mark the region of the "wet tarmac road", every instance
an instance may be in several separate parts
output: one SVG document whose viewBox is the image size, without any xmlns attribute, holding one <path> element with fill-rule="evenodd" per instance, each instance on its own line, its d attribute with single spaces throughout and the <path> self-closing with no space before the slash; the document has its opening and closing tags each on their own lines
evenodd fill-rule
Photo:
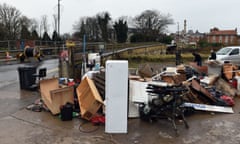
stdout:
<svg viewBox="0 0 240 144">
<path fill-rule="evenodd" d="M 190 128 L 186 130 L 182 122 L 178 121 L 177 126 L 179 129 L 180 135 L 176 137 L 170 122 L 166 120 L 161 120 L 151 123 L 143 122 L 136 118 L 128 120 L 128 134 L 108 134 L 104 132 L 104 126 L 93 127 L 91 123 L 87 123 L 81 127 L 84 129 L 79 130 L 79 126 L 86 121 L 79 118 L 75 118 L 71 121 L 61 121 L 57 116 L 53 116 L 51 113 L 43 111 L 41 112 L 35 112 L 25 109 L 28 105 L 34 102 L 41 95 L 36 91 L 31 91 L 21 90 L 19 87 L 18 77 L 16 81 L 0 87 L 0 143 L 3 144 L 76 144 L 236 144 L 240 143 L 240 105 L 239 98 L 235 98 L 234 114 L 228 114 L 204 112 L 197 112 L 193 115 L 187 117 Z M 97 128 L 95 131 L 89 133 L 85 131 Z M 1 73 L 5 70 L 1 69 Z"/>
<path fill-rule="evenodd" d="M 26 63 L 22 63 L 12 62 L 12 64 L 7 63 L 6 65 L 0 65 L 0 87 L 3 87 L 8 85 L 11 84 L 15 83 L 19 81 L 19 77 L 18 68 L 21 67 L 36 67 L 38 71 L 39 68 L 46 67 L 48 71 L 47 70 L 48 76 L 58 76 L 58 70 L 57 72 L 58 63 L 58 59 L 49 59 L 51 60 L 46 60 L 39 63 L 40 62 Z"/>
</svg>

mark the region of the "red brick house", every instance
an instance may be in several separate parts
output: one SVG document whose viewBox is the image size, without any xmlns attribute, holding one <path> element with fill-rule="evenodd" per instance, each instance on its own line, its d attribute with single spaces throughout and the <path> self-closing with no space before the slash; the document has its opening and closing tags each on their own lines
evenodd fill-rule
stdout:
<svg viewBox="0 0 240 144">
<path fill-rule="evenodd" d="M 238 44 L 238 40 L 237 29 L 231 30 L 220 30 L 217 28 L 212 28 L 214 29 L 210 29 L 210 33 L 206 34 L 208 43 L 221 43 L 225 45 L 236 45 Z"/>
</svg>

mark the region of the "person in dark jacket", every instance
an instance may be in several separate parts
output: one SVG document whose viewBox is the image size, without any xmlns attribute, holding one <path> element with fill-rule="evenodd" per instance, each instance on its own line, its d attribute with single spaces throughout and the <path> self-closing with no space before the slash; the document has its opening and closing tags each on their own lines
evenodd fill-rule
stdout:
<svg viewBox="0 0 240 144">
<path fill-rule="evenodd" d="M 194 62 L 196 62 L 198 66 L 202 66 L 202 59 L 201 55 L 195 52 L 192 53 L 192 54 L 194 57 Z"/>
<path fill-rule="evenodd" d="M 180 50 L 176 50 L 175 57 L 176 55 L 176 65 L 180 65 L 182 63 L 181 56 L 181 51 Z"/>
<path fill-rule="evenodd" d="M 211 50 L 211 54 L 209 58 L 209 60 L 216 60 L 216 54 L 214 50 Z"/>
</svg>

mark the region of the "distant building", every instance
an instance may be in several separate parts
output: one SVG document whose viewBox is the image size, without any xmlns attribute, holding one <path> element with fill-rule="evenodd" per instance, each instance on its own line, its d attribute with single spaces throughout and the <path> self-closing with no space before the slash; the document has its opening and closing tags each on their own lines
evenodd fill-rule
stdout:
<svg viewBox="0 0 240 144">
<path fill-rule="evenodd" d="M 200 39 L 204 38 L 205 34 L 204 33 L 200 33 L 198 30 L 195 32 L 192 30 L 188 30 L 187 32 L 187 20 L 184 20 L 184 28 L 181 32 L 178 28 L 178 31 L 174 34 L 172 35 L 174 36 L 176 41 L 187 45 L 194 45 L 196 46 Z"/>
<path fill-rule="evenodd" d="M 186 44 L 194 45 L 198 45 L 197 44 L 203 37 L 204 39 L 205 34 L 203 33 L 198 32 L 200 31 L 193 32 L 193 30 L 188 30 L 188 32 L 187 33 L 183 33 L 183 30 L 182 32 L 178 32 L 172 35 L 174 38 L 175 36 L 175 41 Z"/>
<path fill-rule="evenodd" d="M 206 34 L 208 43 L 220 43 L 226 45 L 236 45 L 238 44 L 238 40 L 237 29 L 231 30 L 220 30 L 217 28 L 212 28 L 214 29 L 210 29 L 210 33 Z"/>
<path fill-rule="evenodd" d="M 198 43 L 200 40 L 200 39 L 204 38 L 205 34 L 203 33 L 201 33 L 197 30 L 195 33 L 191 30 L 189 30 L 187 34 L 189 43 L 194 42 L 194 43 Z"/>
</svg>

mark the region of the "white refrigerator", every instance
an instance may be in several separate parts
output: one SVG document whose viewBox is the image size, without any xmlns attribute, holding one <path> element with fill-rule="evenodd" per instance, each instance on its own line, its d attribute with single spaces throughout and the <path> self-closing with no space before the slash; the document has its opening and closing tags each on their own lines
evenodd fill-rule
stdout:
<svg viewBox="0 0 240 144">
<path fill-rule="evenodd" d="M 106 117 L 105 126 L 105 132 L 108 133 L 127 133 L 128 105 L 128 61 L 122 60 L 109 60 L 106 62 L 105 83 L 105 92 L 106 90 L 105 101 L 106 106 L 105 113 L 105 119 Z"/>
</svg>

